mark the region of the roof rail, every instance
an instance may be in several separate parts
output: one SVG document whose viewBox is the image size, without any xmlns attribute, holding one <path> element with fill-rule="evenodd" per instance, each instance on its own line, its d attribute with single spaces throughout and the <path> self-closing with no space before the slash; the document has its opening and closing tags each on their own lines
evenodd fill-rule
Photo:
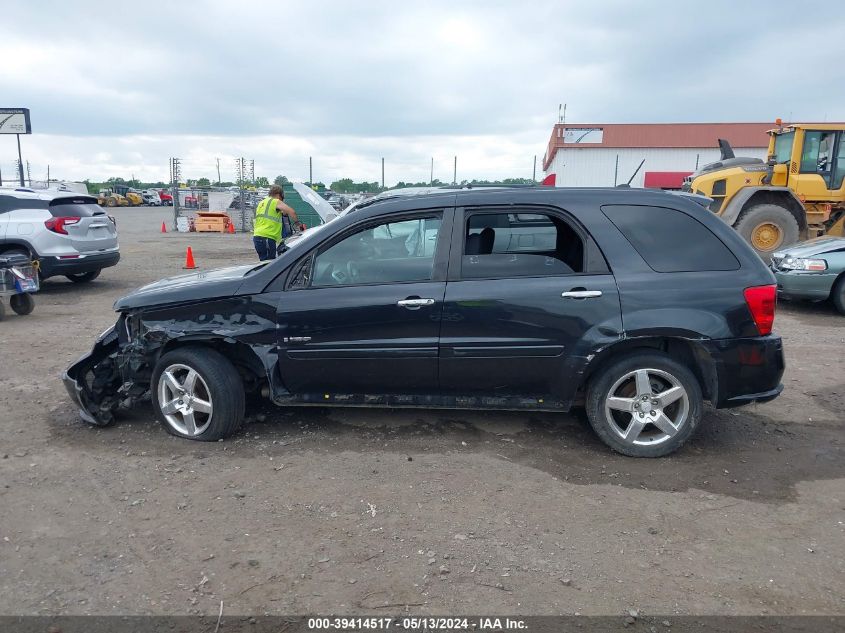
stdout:
<svg viewBox="0 0 845 633">
<path fill-rule="evenodd" d="M 531 188 L 540 187 L 539 183 L 511 184 L 483 183 L 467 183 L 460 185 L 449 185 L 442 187 L 445 189 L 464 189 L 485 188 L 496 189 L 503 188 L 501 189 L 522 188 Z"/>
</svg>

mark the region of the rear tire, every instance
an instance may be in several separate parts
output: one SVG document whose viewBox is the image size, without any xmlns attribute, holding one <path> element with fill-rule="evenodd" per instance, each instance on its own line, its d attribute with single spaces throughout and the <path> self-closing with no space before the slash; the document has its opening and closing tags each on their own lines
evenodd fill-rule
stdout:
<svg viewBox="0 0 845 633">
<path fill-rule="evenodd" d="M 10 306 L 15 313 L 24 316 L 29 314 L 34 310 L 35 304 L 34 298 L 29 293 L 20 293 L 22 294 L 17 294 L 10 297 Z"/>
<path fill-rule="evenodd" d="M 783 207 L 773 204 L 759 204 L 751 207 L 742 213 L 734 225 L 736 230 L 752 247 L 767 265 L 770 261 L 772 253 L 778 249 L 792 244 L 798 241 L 800 232 L 798 223 L 790 211 Z"/>
<path fill-rule="evenodd" d="M 835 306 L 839 313 L 845 315 L 845 275 L 842 275 L 834 285 L 831 295 L 831 298 Z"/>
<path fill-rule="evenodd" d="M 108 198 L 105 204 L 109 207 L 116 207 L 117 205 L 117 201 L 113 198 Z"/>
<path fill-rule="evenodd" d="M 75 283 L 87 283 L 96 279 L 101 273 L 101 270 L 102 269 L 83 273 L 67 274 L 66 276 L 69 280 Z"/>
<path fill-rule="evenodd" d="M 660 457 L 674 452 L 689 439 L 701 421 L 703 409 L 703 399 L 700 386 L 695 376 L 688 368 L 661 352 L 636 352 L 613 361 L 590 380 L 585 406 L 589 421 L 599 438 L 613 450 L 632 457 Z"/>
<path fill-rule="evenodd" d="M 202 441 L 214 441 L 231 436 L 241 426 L 245 411 L 245 392 L 242 379 L 233 365 L 225 356 L 212 349 L 196 347 L 186 347 L 167 353 L 161 357 L 153 373 L 150 389 L 157 418 L 169 433 L 187 439 Z"/>
</svg>

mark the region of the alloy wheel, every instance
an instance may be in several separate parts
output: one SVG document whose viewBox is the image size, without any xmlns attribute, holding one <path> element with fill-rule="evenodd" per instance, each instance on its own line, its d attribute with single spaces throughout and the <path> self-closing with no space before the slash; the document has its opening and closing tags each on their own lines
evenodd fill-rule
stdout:
<svg viewBox="0 0 845 633">
<path fill-rule="evenodd" d="M 652 446 L 664 443 L 676 435 L 687 421 L 690 409 L 689 396 L 677 378 L 665 371 L 656 369 L 638 369 L 627 373 L 613 384 L 605 401 L 605 414 L 613 432 L 627 444 L 642 446 Z"/>
<path fill-rule="evenodd" d="M 178 433 L 185 436 L 198 436 L 207 430 L 211 422 L 213 411 L 212 398 L 206 382 L 198 372 L 189 366 L 181 364 L 171 364 L 160 375 L 157 387 L 158 402 L 162 413 L 168 424 Z"/>
</svg>

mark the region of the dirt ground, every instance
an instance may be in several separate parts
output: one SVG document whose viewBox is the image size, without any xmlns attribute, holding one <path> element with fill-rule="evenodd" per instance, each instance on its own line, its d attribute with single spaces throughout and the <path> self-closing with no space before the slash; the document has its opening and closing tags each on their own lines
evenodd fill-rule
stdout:
<svg viewBox="0 0 845 633">
<path fill-rule="evenodd" d="M 90 348 L 97 334 L 113 323 L 112 301 L 139 285 L 180 272 L 187 244 L 203 269 L 254 259 L 249 236 L 159 234 L 167 209 L 119 209 L 117 214 L 123 260 L 90 285 L 78 286 L 59 278 L 45 283 L 32 316 L 9 316 L 0 327 L 0 614 L 216 614 L 222 599 L 229 614 L 484 614 L 622 614 L 632 607 L 646 614 L 845 614 L 845 354 L 845 321 L 828 305 L 782 304 L 775 328 L 784 337 L 787 359 L 784 395 L 771 403 L 730 411 L 708 411 L 702 429 L 684 449 L 669 458 L 637 461 L 606 450 L 579 415 L 277 408 L 253 404 L 244 429 L 228 441 L 204 445 L 174 438 L 159 427 L 147 403 L 107 429 L 91 428 L 80 421 L 58 377 L 63 368 Z"/>
</svg>

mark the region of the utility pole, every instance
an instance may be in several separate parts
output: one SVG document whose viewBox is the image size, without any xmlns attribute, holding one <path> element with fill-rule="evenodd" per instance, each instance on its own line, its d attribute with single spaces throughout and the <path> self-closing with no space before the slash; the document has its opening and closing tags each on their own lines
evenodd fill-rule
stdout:
<svg viewBox="0 0 845 633">
<path fill-rule="evenodd" d="M 313 159 L 310 155 L 309 158 L 309 186 L 313 186 Z"/>
<path fill-rule="evenodd" d="M 614 187 L 617 186 L 618 180 L 618 174 L 619 158 L 619 154 L 617 154 L 616 157 L 615 165 L 614 180 Z"/>
<path fill-rule="evenodd" d="M 47 168 L 47 186 L 49 190 L 50 182 L 50 166 L 48 163 Z"/>
<path fill-rule="evenodd" d="M 239 204 L 241 219 L 241 227 L 243 231 L 246 231 L 246 219 L 244 185 L 245 160 L 242 157 L 236 160 L 236 168 L 239 191 Z"/>
<path fill-rule="evenodd" d="M 383 191 L 385 187 L 385 160 L 383 156 L 381 159 L 381 187 Z"/>
<path fill-rule="evenodd" d="M 32 183 L 31 178 L 31 174 L 30 165 L 29 161 L 26 161 L 26 168 L 27 178 L 30 188 Z"/>
<path fill-rule="evenodd" d="M 534 155 L 532 181 L 536 182 L 536 170 L 537 158 L 536 154 Z"/>
<path fill-rule="evenodd" d="M 457 162 L 457 156 L 455 156 L 454 159 L 453 178 L 453 184 L 457 184 L 456 176 Z"/>
<path fill-rule="evenodd" d="M 23 169 L 23 163 L 21 153 L 20 134 L 16 134 L 17 139 L 18 157 L 18 169 L 20 186 L 23 187 L 25 186 Z"/>
<path fill-rule="evenodd" d="M 218 185 L 219 187 L 221 183 L 220 166 L 220 159 L 216 158 L 217 171 L 218 175 Z"/>
<path fill-rule="evenodd" d="M 433 172 L 434 160 L 432 156 L 431 161 L 430 180 L 430 186 L 434 185 L 433 184 Z"/>
<path fill-rule="evenodd" d="M 181 179 L 180 159 L 175 157 L 171 159 L 171 192 L 173 204 L 174 216 L 174 228 L 178 228 L 177 220 L 180 214 L 179 211 L 179 183 Z"/>
</svg>

